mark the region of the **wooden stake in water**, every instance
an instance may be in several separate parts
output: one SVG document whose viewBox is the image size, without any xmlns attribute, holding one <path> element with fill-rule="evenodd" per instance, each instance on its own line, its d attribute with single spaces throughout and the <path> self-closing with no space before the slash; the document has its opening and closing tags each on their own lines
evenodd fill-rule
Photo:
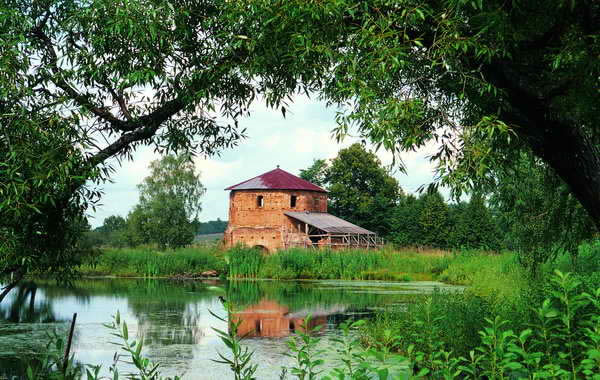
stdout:
<svg viewBox="0 0 600 380">
<path fill-rule="evenodd" d="M 74 313 L 68 338 L 64 359 L 63 366 L 63 373 L 66 375 L 67 370 L 68 366 L 69 357 L 71 346 L 73 334 L 77 316 L 77 313 Z"/>
</svg>

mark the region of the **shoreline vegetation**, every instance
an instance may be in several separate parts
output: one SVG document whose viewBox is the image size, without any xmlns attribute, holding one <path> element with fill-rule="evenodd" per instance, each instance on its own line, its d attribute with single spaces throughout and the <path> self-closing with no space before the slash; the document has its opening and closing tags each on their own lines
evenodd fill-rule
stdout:
<svg viewBox="0 0 600 380">
<path fill-rule="evenodd" d="M 87 277 L 123 277 L 189 279 L 219 277 L 223 279 L 322 280 L 371 280 L 400 282 L 419 281 L 437 281 L 458 285 L 472 285 L 476 276 L 487 276 L 497 274 L 505 276 L 522 275 L 515 253 L 508 251 L 497 253 L 476 250 L 459 250 L 453 251 L 385 248 L 377 250 L 355 250 L 341 251 L 298 249 L 283 250 L 273 254 L 266 255 L 255 249 L 240 247 L 224 250 L 215 245 L 199 245 L 192 247 L 161 251 L 149 246 L 136 248 L 103 248 L 96 255 L 86 257 L 79 269 L 80 274 Z"/>
<path fill-rule="evenodd" d="M 555 260 L 540 266 L 535 276 L 520 263 L 518 253 L 510 251 L 494 252 L 479 250 L 421 250 L 413 248 L 396 249 L 388 246 L 378 250 L 351 250 L 341 251 L 298 249 L 283 250 L 273 254 L 265 254 L 258 250 L 239 246 L 225 251 L 216 244 L 209 245 L 205 244 L 163 251 L 150 246 L 134 248 L 103 248 L 94 255 L 83 258 L 79 271 L 81 275 L 89 277 L 124 277 L 190 279 L 203 278 L 242 279 L 303 280 L 370 280 L 403 282 L 414 281 L 437 281 L 449 284 L 469 286 L 480 294 L 490 294 L 498 292 L 514 293 L 514 289 L 522 288 L 535 277 L 539 280 L 558 269 L 564 272 L 595 272 L 600 250 L 600 241 L 580 245 L 578 255 L 574 257 L 566 253 L 557 256 Z"/>
<path fill-rule="evenodd" d="M 109 250 L 96 257 L 94 273 L 118 269 L 118 274 L 130 274 L 136 271 L 154 276 L 179 270 L 184 264 L 200 270 L 208 269 L 207 265 L 220 265 L 221 274 L 233 279 L 255 279 L 277 273 L 277 279 L 312 278 L 367 280 L 375 277 L 372 273 L 383 273 L 383 277 L 394 275 L 422 274 L 444 282 L 467 285 L 462 293 L 439 290 L 414 302 L 408 302 L 405 308 L 391 308 L 380 312 L 372 319 L 341 326 L 341 338 L 332 342 L 332 348 L 342 359 L 348 357 L 352 368 L 364 370 L 365 376 L 356 378 L 393 378 L 397 375 L 422 378 L 474 379 L 489 378 L 565 379 L 583 378 L 596 379 L 600 369 L 600 288 L 600 240 L 580 245 L 576 258 L 566 254 L 560 255 L 531 274 L 519 262 L 517 253 L 511 252 L 495 254 L 478 251 L 427 254 L 386 248 L 378 251 L 326 251 L 292 250 L 266 256 L 257 251 L 239 247 L 225 252 L 211 246 L 200 252 L 193 248 L 161 253 L 147 267 L 140 264 L 150 255 L 157 255 L 151 250 Z M 317 374 L 325 362 L 317 359 L 319 336 L 301 331 L 289 340 L 290 354 L 299 361 L 288 370 L 294 377 L 303 370 Z M 228 331 L 219 332 L 219 336 L 231 349 L 232 360 L 246 364 L 232 367 L 230 361 L 224 361 L 236 375 L 245 372 L 251 376 L 256 369 L 252 352 L 244 349 L 243 340 L 236 335 L 237 324 L 230 322 Z M 116 320 L 111 326 L 123 340 L 123 347 L 137 347 L 125 350 L 141 364 L 141 342 L 127 342 L 127 327 Z M 235 303 L 235 296 L 240 290 L 231 289 L 228 299 Z M 349 368 L 335 367 L 332 374 L 341 373 Z M 148 367 L 139 365 L 141 375 Z M 347 334 L 351 328 L 357 330 L 357 334 Z M 233 280 L 233 287 L 244 285 Z"/>
</svg>

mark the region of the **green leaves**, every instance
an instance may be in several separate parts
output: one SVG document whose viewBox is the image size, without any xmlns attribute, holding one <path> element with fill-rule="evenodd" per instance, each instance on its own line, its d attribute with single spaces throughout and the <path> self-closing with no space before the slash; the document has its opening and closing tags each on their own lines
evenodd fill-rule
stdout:
<svg viewBox="0 0 600 380">
<path fill-rule="evenodd" d="M 254 352 L 243 346 L 241 342 L 244 337 L 240 337 L 238 333 L 240 324 L 242 323 L 242 319 L 235 320 L 231 304 L 227 302 L 225 305 L 227 312 L 227 318 L 221 317 L 209 310 L 210 314 L 219 320 L 227 323 L 228 328 L 227 332 L 214 328 L 213 329 L 217 334 L 221 340 L 228 348 L 233 357 L 229 358 L 218 352 L 219 360 L 212 359 L 214 362 L 224 364 L 229 366 L 233 375 L 235 380 L 255 380 L 254 375 L 258 366 L 252 363 L 252 359 Z"/>
<path fill-rule="evenodd" d="M 0 277 L 15 272 L 17 278 L 28 273 L 49 274 L 63 281 L 69 281 L 82 256 L 92 251 L 81 235 L 89 228 L 83 212 L 97 202 L 100 192 L 93 187 L 102 179 L 102 175 L 85 165 L 85 154 L 82 149 L 72 146 L 72 141 L 78 141 L 78 134 L 71 129 L 70 124 L 58 115 L 50 113 L 31 114 L 21 105 L 9 98 L 0 108 L 0 195 L 0 250 Z"/>
<path fill-rule="evenodd" d="M 159 160 L 153 161 L 150 165 L 152 172 L 138 187 L 140 191 L 140 202 L 128 216 L 125 238 L 131 246 L 147 243 L 156 243 L 162 249 L 180 247 L 191 243 L 195 233 L 192 220 L 196 218 L 201 209 L 201 198 L 206 190 L 200 181 L 200 174 L 196 172 L 190 155 L 183 154 L 178 156 L 168 155 Z"/>
<path fill-rule="evenodd" d="M 339 151 L 337 157 L 328 162 L 324 160 L 315 160 L 312 166 L 301 171 L 301 177 L 321 186 L 328 190 L 328 210 L 333 214 L 365 228 L 383 235 L 387 235 L 390 229 L 389 222 L 389 213 L 396 203 L 402 191 L 399 186 L 397 180 L 391 176 L 388 169 L 382 166 L 380 161 L 374 153 L 366 150 L 361 144 L 356 143 L 345 149 Z"/>
</svg>

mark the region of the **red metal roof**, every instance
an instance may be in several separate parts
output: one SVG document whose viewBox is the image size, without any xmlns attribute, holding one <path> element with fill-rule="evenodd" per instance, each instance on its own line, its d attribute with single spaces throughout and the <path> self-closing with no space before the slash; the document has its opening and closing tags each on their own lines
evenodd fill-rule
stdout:
<svg viewBox="0 0 600 380">
<path fill-rule="evenodd" d="M 303 190 L 322 192 L 328 192 L 325 190 L 307 181 L 289 173 L 281 169 L 278 168 L 235 185 L 226 188 L 225 190 L 241 190 L 270 189 Z"/>
</svg>

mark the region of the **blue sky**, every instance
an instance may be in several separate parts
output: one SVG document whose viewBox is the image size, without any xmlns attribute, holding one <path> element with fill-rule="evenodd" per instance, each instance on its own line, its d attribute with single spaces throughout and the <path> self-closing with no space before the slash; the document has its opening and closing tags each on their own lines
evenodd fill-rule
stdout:
<svg viewBox="0 0 600 380">
<path fill-rule="evenodd" d="M 273 169 L 278 165 L 283 169 L 298 176 L 300 170 L 311 165 L 314 159 L 335 157 L 339 150 L 356 142 L 356 138 L 348 137 L 339 144 L 332 138 L 331 132 L 335 126 L 335 109 L 327 108 L 324 102 L 299 95 L 290 106 L 285 119 L 279 111 L 267 108 L 264 103 L 258 102 L 251 108 L 251 116 L 240 120 L 240 128 L 247 128 L 247 139 L 241 141 L 238 147 L 222 152 L 221 156 L 209 157 L 196 157 L 194 161 L 197 169 L 201 172 L 201 181 L 207 189 L 203 202 L 200 220 L 206 221 L 218 218 L 226 220 L 228 211 L 228 192 L 222 190 L 226 187 L 256 176 Z M 125 217 L 138 201 L 138 192 L 136 187 L 149 173 L 148 166 L 151 161 L 160 158 L 148 146 L 135 151 L 133 161 L 125 161 L 112 177 L 114 183 L 108 183 L 103 186 L 104 195 L 96 212 L 90 212 L 90 222 L 93 227 L 101 225 L 104 219 L 111 215 L 120 215 Z M 430 183 L 433 177 L 433 166 L 426 157 L 435 151 L 435 146 L 429 145 L 416 152 L 404 153 L 400 156 L 407 167 L 407 175 L 395 170 L 391 173 L 398 179 L 404 192 L 414 193 L 420 185 Z M 392 161 L 392 154 L 382 150 L 377 153 L 383 164 L 389 165 Z"/>
</svg>

